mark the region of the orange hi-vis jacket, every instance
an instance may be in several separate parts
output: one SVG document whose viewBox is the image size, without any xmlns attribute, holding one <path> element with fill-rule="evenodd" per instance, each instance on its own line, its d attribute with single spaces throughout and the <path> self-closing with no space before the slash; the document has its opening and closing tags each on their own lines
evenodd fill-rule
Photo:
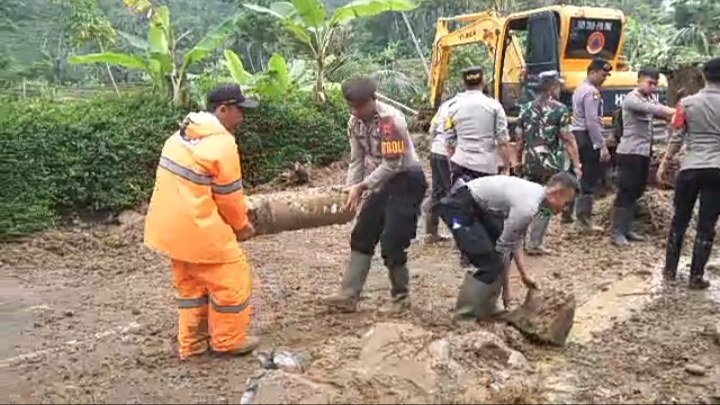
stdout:
<svg viewBox="0 0 720 405">
<path fill-rule="evenodd" d="M 155 185 L 145 222 L 145 244 L 173 259 L 193 263 L 226 263 L 245 259 L 236 239 L 235 231 L 241 231 L 248 225 L 247 208 L 244 196 L 239 152 L 234 137 L 224 128 L 212 113 L 191 113 L 185 119 L 180 130 L 165 142 L 157 171 Z"/>
</svg>

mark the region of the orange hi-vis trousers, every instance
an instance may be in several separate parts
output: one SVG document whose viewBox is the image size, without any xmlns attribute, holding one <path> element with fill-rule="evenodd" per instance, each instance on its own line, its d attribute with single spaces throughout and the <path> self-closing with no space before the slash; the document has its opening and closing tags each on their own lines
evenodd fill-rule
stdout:
<svg viewBox="0 0 720 405">
<path fill-rule="evenodd" d="M 178 342 L 180 359 L 207 352 L 209 340 L 213 351 L 222 352 L 231 352 L 244 344 L 251 319 L 250 299 L 252 287 L 252 280 L 250 266 L 245 260 L 228 263 L 207 264 L 191 263 L 176 260 L 172 260 L 172 275 L 174 287 L 178 290 L 179 322 Z"/>
</svg>

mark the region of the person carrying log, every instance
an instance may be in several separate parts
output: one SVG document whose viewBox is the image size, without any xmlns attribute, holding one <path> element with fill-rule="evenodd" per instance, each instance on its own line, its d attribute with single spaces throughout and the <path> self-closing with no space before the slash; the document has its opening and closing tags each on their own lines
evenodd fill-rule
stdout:
<svg viewBox="0 0 720 405">
<path fill-rule="evenodd" d="M 576 216 L 581 229 L 587 231 L 602 231 L 600 227 L 593 225 L 592 220 L 594 201 L 594 195 L 604 176 L 606 168 L 604 162 L 609 162 L 610 156 L 603 132 L 603 101 L 600 92 L 600 88 L 612 71 L 612 66 L 606 59 L 596 58 L 588 65 L 586 81 L 580 84 L 573 94 L 573 117 L 571 129 L 576 139 L 580 158 L 583 168 L 583 176 L 580 182 L 582 190 L 575 204 Z"/>
<path fill-rule="evenodd" d="M 462 179 L 466 182 L 473 179 L 497 174 L 501 165 L 504 169 L 503 173 L 509 174 L 510 168 L 515 166 L 516 157 L 511 147 L 506 114 L 500 102 L 483 94 L 484 73 L 481 67 L 470 67 L 461 72 L 466 89 L 448 109 L 448 115 L 445 126 L 446 134 L 445 140 L 447 152 L 451 162 L 451 184 L 455 183 L 458 179 Z M 464 267 L 471 263 L 461 254 L 461 263 Z"/>
<path fill-rule="evenodd" d="M 575 176 L 567 172 L 559 172 L 551 177 L 545 186 L 517 177 L 500 175 L 477 178 L 466 183 L 462 179 L 453 185 L 450 195 L 441 201 L 440 210 L 441 218 L 451 230 L 457 246 L 468 258 L 475 269 L 474 273 L 467 273 L 459 292 L 455 313 L 460 317 L 472 317 L 483 321 L 491 317 L 497 312 L 496 301 L 504 289 L 503 299 L 506 309 L 510 299 L 507 277 L 511 259 L 515 262 L 524 284 L 530 288 L 537 288 L 536 284 L 527 272 L 522 251 L 522 239 L 528 227 L 536 216 L 549 216 L 559 213 L 575 196 L 580 187 Z"/>
<path fill-rule="evenodd" d="M 669 139 L 666 153 L 657 171 L 658 184 L 666 183 L 667 166 L 685 143 L 687 148 L 676 180 L 674 194 L 674 212 L 667 242 L 664 278 L 669 281 L 674 281 L 685 235 L 697 200 L 700 200 L 699 213 L 690 269 L 689 289 L 708 289 L 711 283 L 704 278 L 704 272 L 711 253 L 716 234 L 715 229 L 720 212 L 720 58 L 714 58 L 704 64 L 703 70 L 706 86 L 699 92 L 681 99 L 676 108 L 676 112 L 672 120 L 673 133 Z"/>
<path fill-rule="evenodd" d="M 638 199 L 643 195 L 648 180 L 653 141 L 654 118 L 670 119 L 676 110 L 662 105 L 655 96 L 657 92 L 657 84 L 660 77 L 659 71 L 653 68 L 646 67 L 639 70 L 638 75 L 638 86 L 625 97 L 622 104 L 622 134 L 617 150 L 618 168 L 617 185 L 618 189 L 614 203 L 612 217 L 612 243 L 619 246 L 626 246 L 632 241 L 642 241 L 646 239 L 632 230 L 632 225 L 636 212 Z"/>
<path fill-rule="evenodd" d="M 550 71 L 539 74 L 539 85 L 537 97 L 532 101 L 522 105 L 517 129 L 521 131 L 519 143 L 520 148 L 523 152 L 523 174 L 525 178 L 536 183 L 545 184 L 553 174 L 564 171 L 569 171 L 571 163 L 575 174 L 579 179 L 582 175 L 576 142 L 574 137 L 569 128 L 571 119 L 569 109 L 562 103 L 558 101 L 562 87 L 562 80 L 557 71 Z M 550 220 L 550 216 L 537 216 L 530 225 L 526 253 L 533 255 L 549 254 L 553 252 L 543 246 L 542 242 Z"/>
<path fill-rule="evenodd" d="M 391 300 L 388 306 L 383 308 L 383 312 L 400 312 L 409 305 L 409 272 L 407 266 L 407 249 L 415 236 L 420 209 L 427 187 L 427 182 L 413 144 L 409 136 L 405 119 L 402 113 L 395 108 L 376 99 L 376 86 L 371 78 L 359 78 L 342 83 L 343 95 L 351 109 L 348 132 L 351 149 L 351 160 L 348 172 L 347 183 L 349 187 L 346 208 L 354 211 L 358 209 L 363 192 L 370 192 L 359 213 L 350 237 L 350 262 L 344 274 L 339 293 L 326 299 L 326 305 L 343 311 L 354 312 L 369 271 L 376 246 L 380 242 L 383 261 L 388 270 L 391 287 Z M 367 156 L 376 167 L 369 175 L 365 176 L 365 160 Z"/>
<path fill-rule="evenodd" d="M 257 106 L 257 102 L 244 96 L 238 85 L 221 85 L 207 95 L 207 112 L 191 113 L 183 121 L 179 130 L 165 142 L 158 165 L 155 185 L 146 218 L 144 239 L 147 246 L 170 258 L 173 284 L 178 293 L 179 323 L 178 338 L 180 358 L 184 360 L 209 351 L 232 355 L 248 354 L 259 345 L 259 338 L 248 334 L 251 317 L 250 297 L 252 285 L 251 268 L 238 243 L 252 235 L 254 231 L 247 215 L 239 153 L 232 131 L 243 121 L 244 109 Z"/>
<path fill-rule="evenodd" d="M 451 185 L 450 164 L 447 151 L 445 147 L 445 126 L 450 106 L 454 104 L 462 93 L 446 101 L 439 107 L 438 111 L 431 122 L 429 133 L 433 140 L 431 147 L 430 163 L 431 169 L 431 184 L 432 190 L 429 198 L 425 215 L 425 221 L 426 243 L 430 244 L 438 242 L 442 240 L 438 233 L 439 221 L 439 217 L 437 213 L 437 206 L 440 200 L 449 192 Z"/>
</svg>

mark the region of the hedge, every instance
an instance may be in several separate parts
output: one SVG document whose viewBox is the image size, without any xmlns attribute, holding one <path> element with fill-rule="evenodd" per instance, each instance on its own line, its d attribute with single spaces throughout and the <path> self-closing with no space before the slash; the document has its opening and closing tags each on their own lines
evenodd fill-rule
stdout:
<svg viewBox="0 0 720 405">
<path fill-rule="evenodd" d="M 164 140 L 177 129 L 178 124 L 187 111 L 178 111 L 154 96 L 136 93 L 119 96 L 100 96 L 89 100 L 66 102 L 38 100 L 3 103 L 0 113 L 0 146 L 3 156 L 0 160 L 0 236 L 6 237 L 33 232 L 54 226 L 60 218 L 71 213 L 100 213 L 117 212 L 137 205 L 148 198 L 152 190 L 155 169 Z M 336 96 L 328 105 L 320 106 L 308 97 L 296 95 L 282 100 L 263 102 L 260 107 L 249 113 L 238 135 L 242 156 L 244 176 L 250 185 L 256 185 L 272 178 L 290 162 L 299 161 L 325 164 L 342 157 L 348 150 L 346 134 L 347 111 Z"/>
</svg>

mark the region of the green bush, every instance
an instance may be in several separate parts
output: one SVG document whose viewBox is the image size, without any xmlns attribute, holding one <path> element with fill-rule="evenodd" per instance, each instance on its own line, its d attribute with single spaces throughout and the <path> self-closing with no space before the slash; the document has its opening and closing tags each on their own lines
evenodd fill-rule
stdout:
<svg viewBox="0 0 720 405">
<path fill-rule="evenodd" d="M 0 235 L 9 236 L 37 231 L 53 226 L 58 219 L 69 213 L 93 213 L 116 212 L 136 205 L 149 197 L 152 190 L 155 169 L 163 143 L 176 129 L 186 111 L 176 111 L 165 101 L 144 94 L 126 94 L 122 96 L 104 96 L 82 101 L 64 102 L 37 100 L 5 103 L 0 114 L 0 147 L 4 156 L 0 161 Z M 347 111 L 336 97 L 330 105 L 320 106 L 307 97 L 294 96 L 281 100 L 270 100 L 248 114 L 239 135 L 245 179 L 251 184 L 258 184 L 272 178 L 290 162 L 301 161 L 323 164 L 340 158 L 347 153 L 348 145 L 346 134 Z"/>
</svg>

